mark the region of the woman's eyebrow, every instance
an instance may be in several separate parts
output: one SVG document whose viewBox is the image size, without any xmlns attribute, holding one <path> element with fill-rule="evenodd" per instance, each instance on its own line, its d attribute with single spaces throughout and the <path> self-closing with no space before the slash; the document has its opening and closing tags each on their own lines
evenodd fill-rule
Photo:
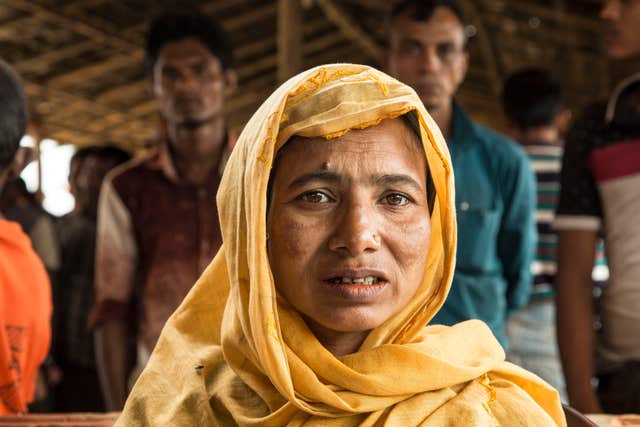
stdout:
<svg viewBox="0 0 640 427">
<path fill-rule="evenodd" d="M 301 175 L 291 182 L 288 187 L 290 189 L 303 186 L 312 181 L 322 181 L 332 183 L 336 183 L 340 181 L 340 177 L 337 173 L 333 172 L 325 171 L 319 172 L 313 172 Z"/>
<path fill-rule="evenodd" d="M 370 179 L 370 185 L 383 186 L 406 185 L 415 188 L 413 189 L 421 193 L 424 189 L 420 184 L 409 175 L 401 174 L 387 174 L 379 176 L 372 176 Z"/>
</svg>

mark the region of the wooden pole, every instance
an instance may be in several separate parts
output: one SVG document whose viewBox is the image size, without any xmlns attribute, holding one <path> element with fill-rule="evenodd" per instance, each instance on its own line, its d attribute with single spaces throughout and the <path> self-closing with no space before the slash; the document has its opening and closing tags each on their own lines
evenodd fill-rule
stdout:
<svg viewBox="0 0 640 427">
<path fill-rule="evenodd" d="M 302 26 L 303 20 L 300 0 L 278 0 L 277 35 L 277 77 L 279 82 L 283 82 L 301 70 L 302 66 L 302 46 L 303 30 Z"/>
</svg>

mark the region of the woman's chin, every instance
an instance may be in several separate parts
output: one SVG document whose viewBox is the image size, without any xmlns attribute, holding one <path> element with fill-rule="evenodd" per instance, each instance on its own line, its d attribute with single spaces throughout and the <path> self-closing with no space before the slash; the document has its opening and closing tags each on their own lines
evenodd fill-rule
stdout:
<svg viewBox="0 0 640 427">
<path fill-rule="evenodd" d="M 316 319 L 305 318 L 307 323 L 314 333 L 319 330 L 324 334 L 338 335 L 341 334 L 349 335 L 354 334 L 367 334 L 372 330 L 384 323 L 390 316 L 380 312 L 371 312 L 371 309 L 365 309 L 358 307 L 359 308 L 341 309 L 334 310 L 332 316 L 323 317 L 316 316 Z"/>
</svg>

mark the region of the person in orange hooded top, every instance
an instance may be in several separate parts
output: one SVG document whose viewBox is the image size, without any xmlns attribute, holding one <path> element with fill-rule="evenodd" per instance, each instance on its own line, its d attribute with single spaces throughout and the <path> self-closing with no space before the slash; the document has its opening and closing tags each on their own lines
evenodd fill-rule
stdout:
<svg viewBox="0 0 640 427">
<path fill-rule="evenodd" d="M 52 308 L 50 283 L 46 272 L 42 263 L 33 250 L 30 240 L 23 232 L 19 224 L 5 220 L 0 211 L 0 415 L 27 412 L 27 404 L 33 400 L 38 369 L 48 353 L 51 338 L 50 323 Z M 20 140 L 25 132 L 27 119 L 26 99 L 20 80 L 15 73 L 4 61 L 0 60 L 0 191 L 9 175 L 15 171 L 16 155 Z"/>
</svg>

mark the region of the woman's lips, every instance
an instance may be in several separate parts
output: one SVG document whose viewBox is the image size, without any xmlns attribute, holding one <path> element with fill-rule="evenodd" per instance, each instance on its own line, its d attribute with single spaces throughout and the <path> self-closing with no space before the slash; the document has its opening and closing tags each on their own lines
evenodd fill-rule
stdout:
<svg viewBox="0 0 640 427">
<path fill-rule="evenodd" d="M 380 294 L 390 283 L 385 280 L 378 279 L 375 283 L 369 284 L 361 283 L 357 282 L 345 283 L 334 280 L 325 280 L 322 282 L 328 292 L 340 298 L 348 300 L 365 302 L 368 299 L 373 298 Z"/>
</svg>

